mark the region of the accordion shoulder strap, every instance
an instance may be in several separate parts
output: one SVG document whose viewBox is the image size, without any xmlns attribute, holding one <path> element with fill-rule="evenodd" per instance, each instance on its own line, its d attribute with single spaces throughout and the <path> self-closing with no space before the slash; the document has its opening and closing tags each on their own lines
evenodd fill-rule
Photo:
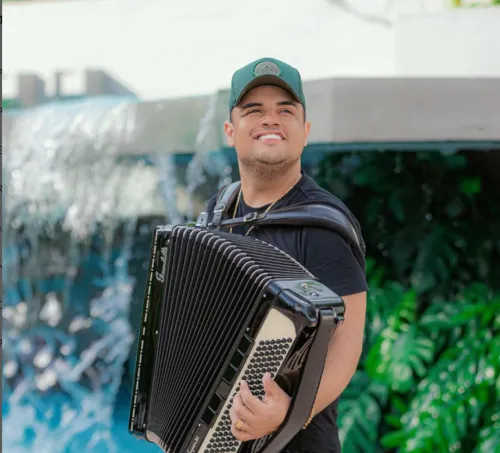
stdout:
<svg viewBox="0 0 500 453">
<path fill-rule="evenodd" d="M 208 224 L 208 213 L 202 212 L 198 218 L 196 226 L 206 228 L 227 229 L 243 225 L 248 226 L 252 225 L 256 227 L 270 225 L 313 226 L 327 228 L 342 236 L 350 245 L 358 261 L 364 270 L 365 262 L 366 247 L 363 240 L 359 224 L 353 215 L 342 204 L 323 200 L 310 200 L 264 213 L 252 212 L 243 217 L 233 219 L 226 215 L 228 209 L 234 202 L 240 187 L 240 181 L 236 181 L 220 189 L 213 213 L 212 221 Z"/>
<path fill-rule="evenodd" d="M 224 187 L 219 191 L 216 200 L 216 204 L 213 211 L 213 218 L 210 226 L 214 228 L 218 228 L 228 209 L 234 201 L 240 188 L 240 181 L 236 181 Z M 196 224 L 199 227 L 208 227 L 208 212 L 202 212 L 198 218 Z"/>
<path fill-rule="evenodd" d="M 256 226 L 275 225 L 306 226 L 315 226 L 330 229 L 345 239 L 350 245 L 353 250 L 355 256 L 363 269 L 365 268 L 365 263 L 366 247 L 357 221 L 339 205 L 330 204 L 324 201 L 311 201 L 297 204 L 265 213 L 250 213 L 243 217 L 232 219 L 228 219 L 220 222 L 219 228 L 230 228 L 243 225 L 248 226 L 252 225 Z"/>
</svg>

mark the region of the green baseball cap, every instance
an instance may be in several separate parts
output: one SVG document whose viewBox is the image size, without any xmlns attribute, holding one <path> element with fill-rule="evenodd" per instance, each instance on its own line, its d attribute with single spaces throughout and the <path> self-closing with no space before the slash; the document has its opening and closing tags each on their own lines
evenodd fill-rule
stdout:
<svg viewBox="0 0 500 453">
<path fill-rule="evenodd" d="M 303 105 L 304 109 L 306 104 L 302 86 L 301 75 L 297 69 L 279 60 L 272 58 L 262 58 L 251 63 L 237 70 L 233 75 L 231 83 L 231 89 L 229 103 L 229 112 L 238 104 L 244 95 L 257 86 L 270 84 L 278 86 L 290 92 L 295 98 L 299 102 Z"/>
</svg>

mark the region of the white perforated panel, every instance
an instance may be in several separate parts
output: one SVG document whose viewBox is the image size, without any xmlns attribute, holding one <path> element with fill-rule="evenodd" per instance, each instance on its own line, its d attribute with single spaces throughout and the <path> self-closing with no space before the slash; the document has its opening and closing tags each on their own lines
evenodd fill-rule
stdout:
<svg viewBox="0 0 500 453">
<path fill-rule="evenodd" d="M 213 426 L 208 433 L 198 453 L 236 453 L 242 442 L 237 440 L 231 433 L 231 421 L 229 413 L 234 397 L 239 390 L 239 384 L 242 379 L 246 380 L 253 394 L 262 399 L 264 392 L 262 384 L 262 378 L 266 372 L 271 372 L 273 378 L 282 366 L 296 337 L 295 327 L 292 321 L 277 310 L 271 308 L 256 338 L 253 346 L 244 366 L 238 376 L 227 400 L 219 414 Z"/>
</svg>

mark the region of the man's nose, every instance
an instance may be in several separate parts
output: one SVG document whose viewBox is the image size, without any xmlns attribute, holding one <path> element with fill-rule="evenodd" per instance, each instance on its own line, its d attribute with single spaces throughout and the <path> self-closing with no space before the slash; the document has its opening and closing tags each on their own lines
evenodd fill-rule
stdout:
<svg viewBox="0 0 500 453">
<path fill-rule="evenodd" d="M 279 116 L 273 113 L 265 113 L 267 114 L 263 116 L 261 120 L 261 124 L 264 126 L 269 127 L 274 127 L 279 126 L 280 122 Z"/>
</svg>

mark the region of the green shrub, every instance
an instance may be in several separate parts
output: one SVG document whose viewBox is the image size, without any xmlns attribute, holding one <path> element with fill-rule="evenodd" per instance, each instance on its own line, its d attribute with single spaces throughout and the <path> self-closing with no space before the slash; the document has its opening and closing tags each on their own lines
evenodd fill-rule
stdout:
<svg viewBox="0 0 500 453">
<path fill-rule="evenodd" d="M 496 181 L 485 178 L 477 165 L 471 166 L 469 157 L 463 154 L 443 155 L 437 152 L 363 152 L 365 153 L 332 154 L 321 163 L 317 180 L 324 187 L 344 200 L 360 220 L 369 255 L 382 268 L 386 279 L 397 281 L 407 287 L 412 287 L 417 294 L 450 297 L 474 281 L 483 281 L 489 286 L 500 291 L 500 267 L 492 264 L 500 261 L 500 204 L 498 200 L 498 189 L 493 188 Z"/>
<path fill-rule="evenodd" d="M 476 453 L 495 452 L 491 445 L 500 445 L 500 322 L 500 293 L 494 294 L 484 284 L 476 283 L 465 289 L 451 301 L 435 300 L 422 314 L 418 314 L 418 298 L 414 290 L 405 290 L 401 284 L 389 282 L 378 288 L 370 281 L 365 352 L 357 372 L 339 402 L 339 423 L 345 453 L 363 453 L 393 451 L 400 453 L 429 453 L 450 451 Z"/>
<path fill-rule="evenodd" d="M 470 156 L 456 154 L 383 152 L 338 154 L 328 156 L 320 167 L 318 182 L 344 200 L 360 220 L 367 245 L 367 272 L 369 289 L 364 350 L 357 372 L 339 402 L 339 424 L 344 453 L 438 453 L 442 452 L 495 453 L 500 451 L 500 265 L 500 203 L 492 182 L 477 165 L 472 165 Z"/>
</svg>

